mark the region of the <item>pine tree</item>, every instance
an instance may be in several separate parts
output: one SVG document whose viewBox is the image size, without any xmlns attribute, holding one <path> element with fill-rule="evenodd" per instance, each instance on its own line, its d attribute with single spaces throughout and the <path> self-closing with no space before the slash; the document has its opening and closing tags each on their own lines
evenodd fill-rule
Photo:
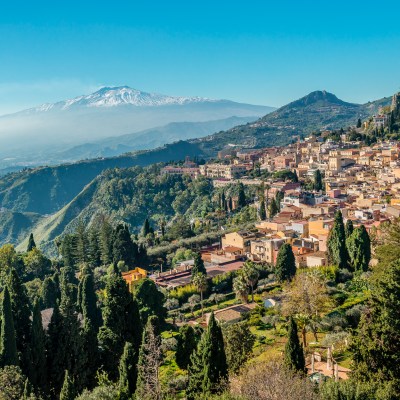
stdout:
<svg viewBox="0 0 400 400">
<path fill-rule="evenodd" d="M 346 240 L 345 231 L 342 214 L 339 209 L 335 214 L 334 224 L 329 234 L 327 241 L 327 250 L 328 258 L 329 262 L 336 266 L 340 268 L 346 268 L 348 264 L 348 256 L 346 246 Z"/>
<path fill-rule="evenodd" d="M 240 182 L 238 185 L 238 207 L 241 208 L 245 206 L 246 204 L 246 198 L 245 194 L 244 187 L 243 183 Z"/>
<path fill-rule="evenodd" d="M 89 233 L 88 238 L 88 260 L 91 266 L 95 268 L 95 267 L 99 267 L 101 264 L 101 252 L 99 240 L 99 235 L 98 231 L 92 228 Z"/>
<path fill-rule="evenodd" d="M 197 345 L 197 341 L 195 332 L 192 326 L 188 325 L 183 325 L 179 331 L 179 335 L 177 341 L 177 345 L 176 352 L 175 356 L 177 365 L 182 369 L 187 369 L 190 362 L 190 358 L 195 350 Z"/>
<path fill-rule="evenodd" d="M 293 253 L 291 245 L 287 243 L 284 243 L 279 250 L 275 267 L 275 275 L 278 282 L 283 282 L 292 280 L 296 273 L 296 266 L 295 257 Z"/>
<path fill-rule="evenodd" d="M 359 227 L 355 228 L 353 232 L 350 236 L 346 241 L 349 258 L 350 263 L 355 271 L 367 271 L 371 257 L 371 243 L 370 238 L 363 224 Z"/>
<path fill-rule="evenodd" d="M 345 226 L 345 234 L 346 240 L 350 237 L 354 230 L 353 223 L 351 219 L 347 219 Z"/>
<path fill-rule="evenodd" d="M 318 168 L 314 173 L 314 190 L 319 191 L 323 190 L 323 184 L 321 172 Z"/>
<path fill-rule="evenodd" d="M 34 248 L 36 248 L 36 245 L 34 239 L 33 233 L 30 233 L 27 249 L 27 252 L 29 252 Z"/>
<path fill-rule="evenodd" d="M 221 386 L 228 377 L 228 369 L 225 352 L 222 332 L 220 327 L 216 321 L 213 313 L 210 314 L 207 331 L 203 334 L 196 350 L 191 357 L 191 362 L 188 369 L 189 377 L 189 382 L 187 390 L 187 396 L 188 400 L 195 400 L 202 396 L 212 393 L 219 393 Z"/>
<path fill-rule="evenodd" d="M 260 207 L 259 214 L 260 220 L 263 221 L 266 219 L 266 208 L 264 199 L 262 199 L 260 203 Z"/>
<path fill-rule="evenodd" d="M 351 349 L 353 361 L 353 372 L 355 380 L 359 382 L 372 383 L 379 385 L 391 385 L 397 396 L 389 398 L 399 398 L 400 394 L 400 320 L 400 261 L 398 260 L 381 268 L 377 268 L 373 274 L 373 284 L 368 304 L 368 311 L 363 313 L 357 330 L 352 339 Z"/>
<path fill-rule="evenodd" d="M 29 378 L 31 383 L 36 387 L 42 390 L 46 390 L 47 379 L 46 356 L 45 352 L 46 350 L 45 345 L 46 339 L 44 329 L 43 331 L 42 319 L 39 302 L 37 300 L 34 305 L 32 323 L 31 341 L 30 346 L 31 364 L 29 370 Z"/>
<path fill-rule="evenodd" d="M 129 231 L 128 227 L 123 225 L 119 225 L 116 230 L 115 235 L 113 246 L 113 260 L 116 265 L 120 261 L 124 261 L 128 267 L 132 267 L 136 264 L 138 252 L 137 244 L 132 241 Z"/>
<path fill-rule="evenodd" d="M 100 230 L 100 244 L 101 260 L 103 264 L 110 264 L 113 260 L 113 228 L 107 220 L 103 220 Z"/>
<path fill-rule="evenodd" d="M 138 368 L 136 395 L 137 399 L 150 399 L 161 400 L 161 390 L 159 376 L 159 369 L 162 359 L 162 354 L 160 349 L 161 341 L 159 334 L 159 323 L 156 316 L 151 316 L 148 320 L 145 327 L 140 348 L 137 368 Z"/>
<path fill-rule="evenodd" d="M 75 388 L 74 380 L 69 376 L 68 370 L 65 371 L 65 372 L 63 385 L 61 390 L 59 399 L 62 400 L 75 400 L 77 394 Z"/>
<path fill-rule="evenodd" d="M 9 291 L 6 286 L 3 293 L 2 305 L 1 310 L 1 319 L 0 342 L 0 363 L 2 367 L 13 365 L 18 365 L 18 359 L 16 343 L 16 333 L 14 327 L 14 323 L 11 304 L 10 296 Z"/>
<path fill-rule="evenodd" d="M 77 227 L 76 232 L 76 257 L 78 262 L 83 263 L 87 262 L 88 260 L 88 236 L 86 231 L 86 227 L 83 222 L 84 221 L 80 220 Z"/>
<path fill-rule="evenodd" d="M 284 363 L 287 368 L 296 372 L 305 372 L 305 361 L 303 349 L 298 337 L 297 324 L 291 316 L 289 322 L 288 331 L 287 335 L 288 339 L 285 346 L 284 355 Z"/>
<path fill-rule="evenodd" d="M 204 265 L 204 261 L 202 260 L 201 253 L 197 252 L 196 252 L 194 256 L 194 264 L 192 268 L 191 273 L 192 277 L 193 277 L 200 273 L 203 274 L 207 274 L 206 269 Z"/>
<path fill-rule="evenodd" d="M 119 366 L 119 389 L 122 396 L 126 399 L 130 399 L 136 390 L 137 372 L 137 355 L 134 347 L 130 342 L 126 342 L 124 347 L 124 351 L 121 358 Z"/>
<path fill-rule="evenodd" d="M 14 268 L 12 268 L 8 280 L 8 287 L 12 310 L 13 320 L 15 332 L 15 337 L 17 348 L 17 352 L 19 355 L 19 364 L 24 374 L 26 375 L 29 364 L 29 347 L 31 327 L 31 322 L 30 318 L 31 314 L 30 308 L 30 304 L 26 289 Z"/>
</svg>

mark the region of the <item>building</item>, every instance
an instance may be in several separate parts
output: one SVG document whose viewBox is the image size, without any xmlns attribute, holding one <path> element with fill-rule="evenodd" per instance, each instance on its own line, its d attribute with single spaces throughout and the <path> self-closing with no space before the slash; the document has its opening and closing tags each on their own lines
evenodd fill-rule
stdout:
<svg viewBox="0 0 400 400">
<path fill-rule="evenodd" d="M 287 240 L 275 238 L 274 239 L 270 239 L 264 238 L 266 239 L 262 239 L 251 241 L 250 246 L 250 251 L 253 261 L 260 261 L 269 263 L 275 265 L 277 257 L 279 250 L 286 241 Z"/>
<path fill-rule="evenodd" d="M 245 164 L 231 164 L 227 165 L 223 164 L 206 164 L 200 166 L 200 174 L 212 179 L 227 179 L 229 180 L 236 179 L 244 175 L 248 170 L 249 166 Z"/>
<path fill-rule="evenodd" d="M 373 118 L 373 122 L 375 126 L 375 127 L 380 128 L 387 126 L 388 120 L 388 119 L 387 115 L 383 114 L 379 114 L 381 115 L 374 115 Z"/>
<path fill-rule="evenodd" d="M 222 239 L 222 249 L 228 248 L 232 253 L 232 248 L 240 252 L 238 253 L 243 255 L 250 252 L 251 246 L 250 244 L 252 240 L 256 239 L 256 233 L 249 231 L 240 231 L 236 232 L 227 233 Z"/>
<path fill-rule="evenodd" d="M 192 177 L 193 178 L 197 178 L 197 177 L 200 173 L 200 169 L 197 167 L 174 166 L 173 166 L 167 166 L 161 169 L 161 174 L 164 175 L 187 175 Z"/>
<path fill-rule="evenodd" d="M 125 272 L 122 273 L 122 276 L 131 291 L 133 289 L 133 285 L 142 279 L 145 279 L 147 276 L 147 271 L 141 268 L 135 268 L 135 269 Z"/>
</svg>

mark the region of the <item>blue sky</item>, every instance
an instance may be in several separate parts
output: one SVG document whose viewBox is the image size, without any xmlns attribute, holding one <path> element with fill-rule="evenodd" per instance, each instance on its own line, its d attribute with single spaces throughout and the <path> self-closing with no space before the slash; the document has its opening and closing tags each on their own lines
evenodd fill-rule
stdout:
<svg viewBox="0 0 400 400">
<path fill-rule="evenodd" d="M 104 85 L 126 85 L 143 90 L 175 95 L 226 98 L 243 102 L 279 106 L 317 89 L 327 89 L 346 101 L 363 102 L 389 95 L 400 90 L 399 74 L 400 68 L 400 2 L 390 0 L 380 3 L 369 1 L 315 0 L 243 1 L 231 0 L 173 1 L 78 1 L 48 2 L 39 0 L 32 2 L 15 0 L 3 6 L 0 15 L 0 114 L 47 102 L 51 102 L 89 93 Z"/>
</svg>

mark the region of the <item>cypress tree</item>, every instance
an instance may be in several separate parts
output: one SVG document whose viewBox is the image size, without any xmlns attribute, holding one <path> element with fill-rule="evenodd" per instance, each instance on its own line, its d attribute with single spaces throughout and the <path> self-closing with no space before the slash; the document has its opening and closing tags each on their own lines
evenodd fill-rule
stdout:
<svg viewBox="0 0 400 400">
<path fill-rule="evenodd" d="M 46 277 L 43 283 L 41 290 L 41 303 L 43 307 L 43 309 L 52 308 L 54 307 L 58 299 L 58 290 L 54 281 L 52 277 Z"/>
<path fill-rule="evenodd" d="M 115 235 L 113 246 L 113 261 L 116 265 L 120 261 L 124 261 L 128 267 L 132 267 L 136 264 L 138 252 L 137 244 L 132 241 L 129 231 L 128 227 L 123 225 L 119 225 L 116 230 Z"/>
<path fill-rule="evenodd" d="M 323 184 L 321 172 L 318 168 L 314 173 L 314 190 L 319 191 L 323 190 Z"/>
<path fill-rule="evenodd" d="M 47 371 L 46 364 L 45 343 L 46 339 L 42 323 L 42 319 L 39 302 L 35 301 L 33 312 L 32 324 L 31 341 L 30 351 L 31 359 L 31 364 L 29 370 L 30 371 L 29 376 L 30 382 L 36 387 L 45 390 L 47 381 Z"/>
<path fill-rule="evenodd" d="M 125 399 L 130 399 L 136 390 L 137 372 L 137 355 L 134 347 L 132 343 L 126 342 L 124 347 L 124 351 L 121 358 L 119 366 L 119 389 L 121 393 Z"/>
<path fill-rule="evenodd" d="M 90 269 L 83 277 L 82 281 L 81 290 L 81 301 L 80 308 L 85 321 L 86 320 L 89 319 L 96 331 L 100 325 L 100 318 L 99 311 L 97 307 L 97 299 L 95 290 L 93 274 Z"/>
<path fill-rule="evenodd" d="M 303 349 L 298 336 L 297 325 L 293 318 L 290 317 L 287 335 L 288 339 L 285 346 L 284 355 L 284 362 L 286 367 L 291 370 L 295 372 L 305 372 L 305 361 Z"/>
<path fill-rule="evenodd" d="M 226 200 L 225 193 L 226 192 L 222 191 L 220 203 L 220 207 L 222 210 L 226 210 Z"/>
<path fill-rule="evenodd" d="M 246 198 L 244 189 L 244 185 L 240 182 L 238 185 L 238 203 L 237 203 L 239 208 L 241 208 L 245 206 L 246 204 Z"/>
<path fill-rule="evenodd" d="M 92 267 L 99 267 L 101 264 L 101 252 L 99 240 L 99 236 L 98 231 L 92 228 L 89 233 L 88 238 L 88 254 L 89 252 L 88 260 L 90 263 Z"/>
<path fill-rule="evenodd" d="M 355 228 L 353 232 L 350 236 L 347 241 L 347 248 L 349 256 L 349 260 L 351 265 L 355 271 L 367 271 L 371 257 L 371 245 L 370 238 L 363 224 L 359 227 Z"/>
<path fill-rule="evenodd" d="M 81 335 L 82 335 L 82 345 L 85 357 L 81 374 L 83 375 L 82 380 L 84 381 L 87 388 L 92 388 L 96 386 L 96 374 L 100 363 L 98 345 L 97 333 L 98 329 L 93 326 L 92 322 L 88 319 L 84 320 L 84 324 Z"/>
<path fill-rule="evenodd" d="M 333 226 L 329 233 L 327 241 L 327 250 L 328 258 L 329 262 L 341 268 L 346 268 L 348 264 L 348 256 L 346 246 L 346 240 L 345 231 L 342 214 L 340 210 L 335 213 L 335 217 Z"/>
<path fill-rule="evenodd" d="M 263 199 L 260 204 L 260 208 L 259 212 L 260 220 L 262 220 L 262 221 L 266 219 L 266 210 L 265 203 L 264 199 Z"/>
<path fill-rule="evenodd" d="M 75 388 L 74 380 L 69 375 L 68 370 L 65 371 L 65 372 L 63 384 L 60 394 L 59 399 L 62 400 L 75 400 L 77 394 Z"/>
<path fill-rule="evenodd" d="M 146 218 L 143 224 L 142 231 L 141 233 L 143 237 L 146 237 L 150 232 L 151 234 L 151 229 L 150 224 L 148 218 Z"/>
<path fill-rule="evenodd" d="M 354 230 L 353 223 L 351 219 L 347 219 L 345 226 L 345 234 L 346 240 L 350 237 Z"/>
<path fill-rule="evenodd" d="M 36 245 L 34 239 L 33 233 L 30 233 L 29 239 L 28 241 L 27 252 L 29 252 L 34 248 L 36 248 Z"/>
<path fill-rule="evenodd" d="M 192 269 L 191 272 L 192 277 L 193 277 L 200 273 L 203 274 L 207 274 L 206 269 L 204 265 L 204 261 L 202 260 L 201 253 L 197 252 L 196 252 L 194 256 L 194 264 Z"/>
<path fill-rule="evenodd" d="M 274 198 L 273 198 L 270 203 L 269 210 L 269 217 L 272 218 L 279 212 L 279 210 L 276 199 Z"/>
<path fill-rule="evenodd" d="M 222 332 L 220 327 L 216 321 L 212 312 L 208 324 L 207 331 L 203 334 L 196 350 L 191 357 L 191 362 L 188 369 L 189 377 L 189 382 L 187 390 L 187 396 L 188 400 L 195 400 L 202 396 L 212 393 L 218 393 L 221 385 L 228 377 L 228 369 L 225 352 Z"/>
<path fill-rule="evenodd" d="M 233 203 L 231 195 L 228 200 L 228 207 L 230 212 L 234 211 L 233 210 Z"/>
<path fill-rule="evenodd" d="M 192 326 L 188 325 L 183 325 L 179 331 L 179 335 L 177 341 L 177 346 L 175 356 L 177 365 L 182 369 L 187 369 L 190 362 L 190 358 L 195 350 L 197 345 L 197 341 L 195 332 Z"/>
<path fill-rule="evenodd" d="M 102 224 L 100 230 L 100 244 L 101 260 L 103 264 L 110 264 L 113 260 L 113 231 L 112 227 L 106 219 Z"/>
<path fill-rule="evenodd" d="M 24 374 L 27 374 L 29 363 L 29 350 L 31 326 L 31 322 L 30 318 L 31 314 L 30 308 L 30 304 L 26 289 L 14 268 L 11 269 L 8 281 L 8 287 L 11 304 L 15 333 L 16 337 L 15 337 L 17 348 L 17 352 L 19 355 L 19 364 Z"/>
<path fill-rule="evenodd" d="M 78 262 L 83 263 L 87 262 L 88 260 L 88 237 L 84 223 L 80 220 L 77 227 L 76 232 L 76 257 Z"/>
<path fill-rule="evenodd" d="M 293 253 L 291 245 L 287 243 L 284 243 L 279 250 L 275 267 L 275 275 L 278 281 L 279 282 L 290 281 L 295 276 L 296 272 L 296 266 L 295 257 Z"/>
<path fill-rule="evenodd" d="M 18 365 L 18 359 L 16 343 L 16 333 L 15 333 L 13 316 L 9 291 L 6 286 L 3 293 L 2 305 L 1 310 L 1 319 L 0 342 L 0 360 L 2 367 L 13 365 Z"/>
</svg>

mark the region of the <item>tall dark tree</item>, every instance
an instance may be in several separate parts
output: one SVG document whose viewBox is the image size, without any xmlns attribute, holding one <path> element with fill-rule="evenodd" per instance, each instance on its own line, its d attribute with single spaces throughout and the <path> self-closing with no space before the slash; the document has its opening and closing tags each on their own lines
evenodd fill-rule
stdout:
<svg viewBox="0 0 400 400">
<path fill-rule="evenodd" d="M 152 232 L 152 231 L 148 218 L 146 218 L 143 224 L 142 230 L 141 233 L 142 236 L 145 237 Z"/>
<path fill-rule="evenodd" d="M 106 220 L 104 220 L 101 225 L 100 230 L 100 238 L 99 236 L 100 244 L 101 260 L 103 264 L 110 264 L 113 260 L 113 229 L 110 223 Z"/>
<path fill-rule="evenodd" d="M 360 118 L 358 118 L 356 127 L 359 128 L 361 128 L 362 124 L 362 122 Z"/>
<path fill-rule="evenodd" d="M 355 271 L 367 271 L 371 257 L 371 242 L 368 233 L 363 224 L 359 227 L 355 228 L 353 232 L 350 236 L 346 241 L 350 264 Z"/>
<path fill-rule="evenodd" d="M 137 374 L 137 355 L 134 347 L 132 343 L 126 342 L 119 366 L 119 389 L 122 397 L 126 399 L 131 399 L 136 390 Z"/>
<path fill-rule="evenodd" d="M 80 263 L 84 263 L 88 261 L 89 247 L 88 234 L 86 230 L 86 227 L 82 220 L 80 220 L 77 227 L 76 232 L 76 257 L 78 262 Z"/>
<path fill-rule="evenodd" d="M 119 261 L 123 261 L 129 267 L 134 267 L 137 259 L 138 251 L 137 244 L 132 241 L 129 231 L 128 227 L 125 225 L 119 225 L 116 229 L 114 242 L 113 245 L 113 259 L 114 263 L 118 263 Z"/>
<path fill-rule="evenodd" d="M 88 238 L 88 261 L 92 267 L 99 267 L 102 263 L 101 256 L 101 252 L 99 236 L 99 232 L 95 229 L 92 228 L 89 233 Z"/>
<path fill-rule="evenodd" d="M 238 203 L 237 203 L 239 208 L 241 208 L 245 206 L 246 204 L 246 198 L 245 194 L 244 187 L 243 183 L 240 182 L 238 185 Z"/>
<path fill-rule="evenodd" d="M 345 231 L 342 214 L 339 209 L 335 214 L 334 223 L 332 228 L 329 233 L 327 241 L 327 250 L 328 258 L 329 262 L 341 268 L 346 268 L 348 264 L 348 255 L 346 245 L 346 240 Z"/>
<path fill-rule="evenodd" d="M 29 377 L 30 381 L 35 387 L 45 391 L 46 390 L 47 382 L 46 349 L 45 345 L 46 339 L 44 329 L 43 331 L 42 319 L 39 302 L 36 300 L 33 310 L 32 325 L 30 349 L 31 362 L 29 370 Z"/>
<path fill-rule="evenodd" d="M 220 207 L 222 210 L 226 210 L 227 207 L 226 200 L 225 192 L 223 190 L 222 192 L 220 202 Z"/>
<path fill-rule="evenodd" d="M 203 274 L 207 274 L 206 269 L 204 265 L 204 261 L 202 259 L 201 254 L 200 252 L 196 252 L 194 256 L 194 264 L 192 269 L 191 272 L 192 277 L 193 277 L 200 273 Z"/>
<path fill-rule="evenodd" d="M 16 332 L 15 332 L 13 316 L 9 291 L 7 287 L 5 287 L 3 294 L 1 313 L 0 345 L 0 363 L 2 367 L 13 365 L 18 365 L 18 360 L 16 340 Z"/>
<path fill-rule="evenodd" d="M 67 370 L 65 372 L 64 378 L 63 385 L 61 390 L 59 399 L 62 400 L 75 400 L 77 393 L 75 387 L 74 379 L 70 377 L 70 376 Z"/>
<path fill-rule="evenodd" d="M 166 311 L 163 306 L 164 300 L 164 294 L 160 291 L 152 280 L 148 279 L 142 279 L 136 284 L 134 294 L 138 304 L 143 327 L 147 323 L 147 319 L 152 315 L 154 315 L 158 317 L 160 324 L 164 323 L 166 315 Z"/>
<path fill-rule="evenodd" d="M 111 379 L 117 379 L 118 366 L 125 342 L 130 342 L 135 346 L 140 346 L 142 331 L 142 327 L 137 304 L 129 290 L 117 267 L 113 271 L 108 277 L 105 290 L 105 298 L 103 310 L 103 325 L 100 329 L 98 336 L 99 343 L 101 350 L 101 358 L 104 369 L 109 375 Z"/>
<path fill-rule="evenodd" d="M 29 239 L 28 241 L 27 252 L 31 251 L 34 248 L 36 248 L 36 244 L 34 238 L 33 233 L 30 233 Z"/>
<path fill-rule="evenodd" d="M 314 190 L 319 191 L 323 190 L 323 183 L 321 171 L 318 168 L 314 173 Z"/>
<path fill-rule="evenodd" d="M 97 379 L 96 378 L 97 371 L 100 366 L 100 358 L 97 334 L 98 334 L 98 328 L 94 327 L 90 319 L 85 319 L 83 324 L 83 328 L 81 332 L 82 341 L 82 345 L 85 356 L 83 361 L 83 365 L 82 370 L 83 379 L 87 388 L 93 388 L 96 384 Z"/>
<path fill-rule="evenodd" d="M 352 220 L 350 218 L 348 219 L 347 220 L 345 226 L 345 234 L 346 240 L 350 237 L 354 230 L 354 228 Z"/>
<path fill-rule="evenodd" d="M 41 301 L 43 309 L 52 308 L 54 307 L 58 299 L 58 293 L 56 285 L 52 277 L 46 277 L 44 281 L 43 282 L 41 290 Z"/>
<path fill-rule="evenodd" d="M 298 336 L 297 325 L 294 319 L 291 316 L 289 320 L 288 332 L 287 337 L 288 339 L 285 346 L 284 355 L 284 362 L 286 367 L 291 370 L 295 372 L 305 372 L 305 361 L 303 349 Z"/>
<path fill-rule="evenodd" d="M 231 213 L 233 210 L 233 203 L 231 195 L 228 199 L 228 208 Z"/>
<path fill-rule="evenodd" d="M 262 199 L 260 203 L 259 215 L 260 219 L 260 220 L 264 221 L 266 218 L 266 208 L 264 199 Z"/>
<path fill-rule="evenodd" d="M 278 282 L 283 282 L 292 280 L 296 273 L 296 266 L 295 257 L 293 253 L 291 245 L 287 243 L 284 243 L 279 250 L 275 267 L 275 275 Z"/>
<path fill-rule="evenodd" d="M 176 352 L 175 356 L 177 365 L 182 369 L 187 369 L 190 362 L 190 358 L 197 346 L 197 338 L 194 330 L 192 326 L 188 325 L 183 325 L 179 331 L 179 335 L 177 339 L 177 345 Z"/>
<path fill-rule="evenodd" d="M 8 281 L 8 287 L 12 310 L 14 327 L 15 329 L 17 349 L 19 357 L 19 364 L 23 371 L 26 375 L 29 362 L 29 347 L 31 327 L 31 322 L 30 318 L 31 314 L 30 308 L 30 304 L 26 289 L 18 275 L 15 269 L 11 269 Z"/>
<path fill-rule="evenodd" d="M 194 400 L 211 393 L 218 393 L 221 389 L 221 384 L 228 379 L 228 369 L 225 352 L 222 332 L 220 327 L 216 321 L 213 313 L 210 315 L 207 331 L 203 335 L 196 350 L 192 356 L 188 371 L 189 373 L 189 382 L 187 390 L 187 396 L 188 400 Z"/>
<path fill-rule="evenodd" d="M 97 306 L 97 298 L 95 290 L 93 274 L 91 270 L 90 270 L 85 273 L 82 279 L 81 290 L 81 299 L 80 309 L 82 313 L 84 320 L 90 319 L 91 323 L 96 330 L 100 327 L 100 317 L 99 310 Z"/>
<path fill-rule="evenodd" d="M 277 204 L 277 202 L 275 198 L 273 198 L 270 203 L 269 208 L 269 217 L 272 218 L 279 212 L 279 208 Z"/>
<path fill-rule="evenodd" d="M 390 398 L 396 399 L 400 398 L 400 313 L 400 261 L 398 260 L 382 268 L 378 268 L 374 271 L 372 279 L 374 284 L 367 304 L 368 310 L 362 314 L 358 329 L 352 339 L 351 349 L 353 360 L 353 371 L 354 377 L 358 382 L 373 383 L 383 386 L 390 385 L 396 394 Z"/>
</svg>

